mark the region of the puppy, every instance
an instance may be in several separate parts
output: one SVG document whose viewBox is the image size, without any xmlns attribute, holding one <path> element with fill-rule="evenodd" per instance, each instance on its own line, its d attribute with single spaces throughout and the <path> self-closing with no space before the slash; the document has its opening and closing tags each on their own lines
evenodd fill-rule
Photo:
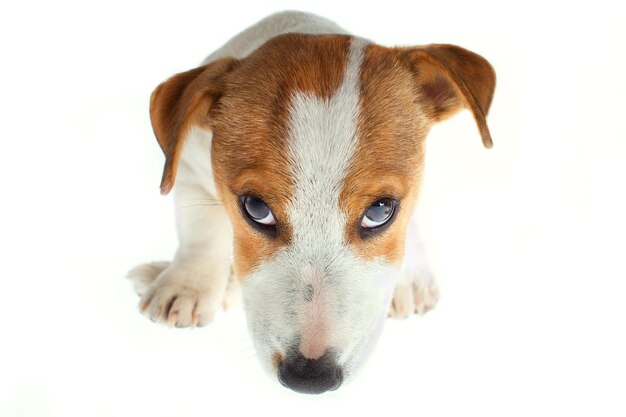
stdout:
<svg viewBox="0 0 626 417">
<path fill-rule="evenodd" d="M 286 387 L 302 393 L 319 393 L 336 389 L 356 372 L 376 343 L 386 317 L 426 312 L 436 304 L 439 294 L 426 264 L 413 215 L 423 170 L 425 138 L 431 126 L 466 107 L 474 114 L 485 148 L 492 144 L 485 118 L 495 88 L 495 74 L 487 60 L 458 46 L 440 45 L 388 48 L 349 34 L 332 22 L 309 13 L 285 12 L 268 17 L 235 37 L 197 68 L 176 75 L 159 85 L 151 96 L 150 115 L 156 138 L 165 155 L 161 194 L 174 193 L 179 248 L 172 262 L 142 265 L 128 273 L 141 297 L 140 310 L 154 321 L 182 327 L 208 325 L 223 302 L 230 282 L 240 284 L 251 335 L 262 365 Z"/>
</svg>

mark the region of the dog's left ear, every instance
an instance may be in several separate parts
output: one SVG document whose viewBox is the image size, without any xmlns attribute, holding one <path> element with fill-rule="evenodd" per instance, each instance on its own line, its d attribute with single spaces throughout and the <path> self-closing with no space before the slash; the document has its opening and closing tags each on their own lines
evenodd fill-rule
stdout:
<svg viewBox="0 0 626 417">
<path fill-rule="evenodd" d="M 184 141 L 190 129 L 195 125 L 207 127 L 211 110 L 225 91 L 223 76 L 232 70 L 238 61 L 232 58 L 223 58 L 203 66 L 175 75 L 158 86 L 152 94 L 150 102 L 150 115 L 154 133 L 166 159 L 160 188 L 163 195 L 168 194 L 174 184 L 177 167 Z"/>
<path fill-rule="evenodd" d="M 426 116 L 433 122 L 441 121 L 454 114 L 463 108 L 467 108 L 472 112 L 481 134 L 483 145 L 487 148 L 491 148 L 493 144 L 486 121 L 486 115 L 491 103 L 495 88 L 495 73 L 489 62 L 482 57 L 472 52 L 454 45 L 434 44 L 426 46 L 402 49 L 403 61 L 407 62 L 416 80 L 421 101 L 424 105 Z"/>
</svg>

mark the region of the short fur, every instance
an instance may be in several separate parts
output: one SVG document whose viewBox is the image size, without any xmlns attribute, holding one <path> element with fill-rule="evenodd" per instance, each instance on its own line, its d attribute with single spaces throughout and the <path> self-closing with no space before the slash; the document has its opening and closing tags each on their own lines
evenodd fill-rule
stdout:
<svg viewBox="0 0 626 417">
<path fill-rule="evenodd" d="M 241 286 L 250 330 L 262 365 L 291 389 L 319 392 L 335 388 L 355 373 L 374 346 L 387 314 L 403 318 L 415 312 L 424 313 L 435 305 L 440 295 L 426 263 L 413 213 L 420 189 L 424 157 L 424 140 L 431 125 L 466 107 L 473 113 L 486 148 L 492 144 L 485 118 L 495 89 L 495 74 L 488 62 L 476 54 L 450 44 L 389 49 L 351 35 L 326 19 L 306 13 L 286 12 L 271 16 L 246 30 L 206 59 L 201 67 L 176 75 L 159 86 L 152 95 L 150 111 L 154 132 L 166 158 L 161 187 L 162 193 L 174 192 L 180 246 L 172 262 L 141 265 L 129 273 L 141 297 L 141 310 L 154 320 L 182 327 L 208 324 L 225 301 L 230 273 Z M 396 215 L 380 233 L 366 237 L 359 224 L 369 206 L 383 197 L 399 201 Z M 273 237 L 254 228 L 242 209 L 241 197 L 247 195 L 263 198 L 278 222 Z M 297 385 L 284 375 L 287 363 L 324 364 L 336 380 L 321 387 L 319 373 L 299 371 Z"/>
</svg>

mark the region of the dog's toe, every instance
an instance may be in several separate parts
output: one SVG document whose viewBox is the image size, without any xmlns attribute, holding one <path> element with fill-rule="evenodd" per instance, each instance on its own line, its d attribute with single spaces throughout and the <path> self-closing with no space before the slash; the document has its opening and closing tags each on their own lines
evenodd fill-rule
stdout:
<svg viewBox="0 0 626 417">
<path fill-rule="evenodd" d="M 177 296 L 168 314 L 168 324 L 172 324 L 177 327 L 191 327 L 193 323 L 193 313 L 196 301 L 194 297 L 182 294 Z"/>
<path fill-rule="evenodd" d="M 413 292 L 410 284 L 408 285 L 399 285 L 395 288 L 393 297 L 392 304 L 389 316 L 395 318 L 406 318 L 414 312 L 415 306 L 414 308 Z"/>
<path fill-rule="evenodd" d="M 199 298 L 195 307 L 194 312 L 193 318 L 195 323 L 198 327 L 202 327 L 207 325 L 212 322 L 217 311 L 217 305 L 216 307 L 208 296 L 203 297 Z"/>
<path fill-rule="evenodd" d="M 413 288 L 415 313 L 422 315 L 431 310 L 435 307 L 440 297 L 440 291 L 435 281 L 431 280 L 426 282 L 417 282 L 413 284 Z"/>
<path fill-rule="evenodd" d="M 139 306 L 142 313 L 153 321 L 177 327 L 188 327 L 205 326 L 211 322 L 224 298 L 226 280 L 213 280 L 211 276 L 203 276 L 192 270 L 178 269 L 170 266 L 162 271 L 144 290 Z"/>
<path fill-rule="evenodd" d="M 395 318 L 406 318 L 413 314 L 418 314 L 422 315 L 429 311 L 435 307 L 440 297 L 440 291 L 432 275 L 429 271 L 424 270 L 422 271 L 404 271 L 402 276 L 395 288 L 389 316 Z"/>
</svg>

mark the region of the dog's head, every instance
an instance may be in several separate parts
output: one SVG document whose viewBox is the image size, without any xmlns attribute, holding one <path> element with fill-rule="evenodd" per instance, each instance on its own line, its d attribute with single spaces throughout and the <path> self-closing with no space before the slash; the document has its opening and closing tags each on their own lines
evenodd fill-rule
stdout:
<svg viewBox="0 0 626 417">
<path fill-rule="evenodd" d="M 159 86 L 152 95 L 151 115 L 156 136 L 167 158 L 161 186 L 165 194 L 172 188 L 183 143 L 192 126 L 212 133 L 211 159 L 218 196 L 229 214 L 234 232 L 234 271 L 241 283 L 249 325 L 261 362 L 286 385 L 299 392 L 321 392 L 336 388 L 356 370 L 374 346 L 389 308 L 392 294 L 403 259 L 405 231 L 418 194 L 423 166 L 424 139 L 431 125 L 466 107 L 473 112 L 486 147 L 492 146 L 485 118 L 494 91 L 495 75 L 487 61 L 473 53 L 450 44 L 388 49 L 351 36 L 290 34 L 276 37 L 242 60 L 226 58 L 175 76 Z"/>
</svg>

